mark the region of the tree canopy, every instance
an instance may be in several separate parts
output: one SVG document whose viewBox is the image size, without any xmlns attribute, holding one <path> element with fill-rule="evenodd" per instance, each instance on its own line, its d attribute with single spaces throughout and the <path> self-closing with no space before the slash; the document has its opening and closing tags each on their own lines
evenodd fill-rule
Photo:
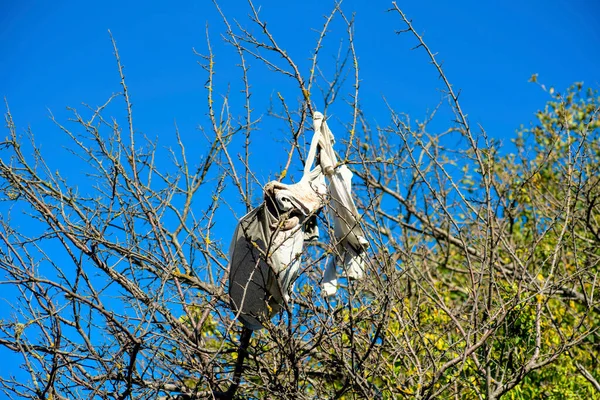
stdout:
<svg viewBox="0 0 600 400">
<path fill-rule="evenodd" d="M 396 3 L 391 4 L 404 36 L 410 35 L 438 73 L 443 89 L 439 106 L 419 121 L 388 104 L 388 120 L 375 122 L 364 109 L 360 92 L 359 58 L 353 44 L 353 19 L 337 6 L 328 15 L 314 45 L 309 69 L 303 70 L 279 44 L 252 4 L 249 29 L 223 16 L 225 39 L 239 56 L 240 93 L 214 84 L 217 67 L 213 52 L 198 55 L 206 77 L 207 117 L 200 134 L 188 139 L 175 130 L 167 147 L 138 131 L 121 58 L 113 39 L 121 90 L 102 105 L 73 111 L 70 121 L 55 120 L 57 131 L 69 138 L 70 171 L 56 171 L 46 159 L 40 134 L 16 126 L 6 105 L 6 135 L 0 142 L 0 190 L 4 211 L 0 218 L 0 282 L 13 308 L 13 318 L 0 321 L 0 346 L 19 354 L 26 379 L 14 375 L 0 376 L 0 389 L 13 398 L 154 398 L 177 399 L 212 398 L 489 398 L 600 398 L 600 305 L 597 291 L 600 257 L 600 95 L 580 82 L 561 91 L 530 80 L 549 96 L 531 125 L 521 127 L 509 144 L 487 135 L 484 127 L 472 127 L 457 94 L 436 57 Z M 263 180 L 251 167 L 252 157 L 263 157 L 258 129 L 267 119 L 281 131 L 281 168 L 273 179 L 294 182 L 306 159 L 314 112 L 331 115 L 339 162 L 354 171 L 353 191 L 369 245 L 366 276 L 357 281 L 342 279 L 337 295 L 326 298 L 320 288 L 326 263 L 337 252 L 331 215 L 318 214 L 321 238 L 307 246 L 291 300 L 266 327 L 248 338 L 230 310 L 226 289 L 229 237 L 218 237 L 219 224 L 231 224 L 262 201 Z M 250 65 L 265 65 L 274 77 L 295 81 L 294 90 L 276 93 L 268 110 L 253 110 Z M 335 68 L 323 73 L 319 53 L 333 19 L 342 21 L 346 29 Z"/>
</svg>

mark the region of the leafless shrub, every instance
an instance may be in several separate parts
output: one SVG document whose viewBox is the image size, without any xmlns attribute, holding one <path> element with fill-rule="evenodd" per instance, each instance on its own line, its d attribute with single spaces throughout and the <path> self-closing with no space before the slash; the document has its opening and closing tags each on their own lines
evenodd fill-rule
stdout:
<svg viewBox="0 0 600 400">
<path fill-rule="evenodd" d="M 473 130 L 439 62 L 398 6 L 391 4 L 402 34 L 414 36 L 418 50 L 426 52 L 442 80 L 444 93 L 440 107 L 450 107 L 455 117 L 445 132 L 433 133 L 427 128 L 437 111 L 418 124 L 389 104 L 389 125 L 372 127 L 360 104 L 360 73 L 352 19 L 337 4 L 324 19 L 308 72 L 301 69 L 275 38 L 250 1 L 251 30 L 224 17 L 223 37 L 239 55 L 244 109 L 232 110 L 214 82 L 215 58 L 208 41 L 208 54 L 200 55 L 206 75 L 207 123 L 202 126 L 204 145 L 198 153 L 175 131 L 176 148 L 168 150 L 138 133 L 117 45 L 113 42 L 122 90 L 100 107 L 76 111 L 67 125 L 55 120 L 57 127 L 70 138 L 72 157 L 89 184 L 74 185 L 62 172 L 54 172 L 30 131 L 21 135 L 6 107 L 7 138 L 1 142 L 0 184 L 7 209 L 0 221 L 0 265 L 4 287 L 12 290 L 13 319 L 0 321 L 0 345 L 22 355 L 27 382 L 6 375 L 0 379 L 3 392 L 18 398 L 282 398 L 360 398 L 439 397 L 498 398 L 521 384 L 527 375 L 570 356 L 581 376 L 598 391 L 597 364 L 598 301 L 595 297 L 599 257 L 599 231 L 597 109 L 589 109 L 583 127 L 570 127 L 567 109 L 544 127 L 549 142 L 537 145 L 534 159 L 523 153 L 509 160 L 499 154 L 497 143 L 481 130 Z M 286 131 L 285 158 L 277 179 L 293 176 L 305 160 L 312 114 L 334 108 L 347 112 L 331 120 L 341 161 L 355 170 L 354 192 L 371 245 L 366 279 L 344 282 L 335 298 L 324 298 L 319 288 L 325 263 L 336 252 L 330 217 L 320 214 L 321 240 L 307 247 L 292 301 L 273 321 L 251 337 L 234 318 L 226 293 L 228 239 L 214 233 L 220 223 L 232 224 L 260 201 L 262 181 L 249 166 L 261 143 L 254 132 L 266 117 Z M 278 93 L 269 111 L 259 116 L 252 106 L 250 64 L 263 65 L 298 84 L 293 93 Z M 332 76 L 319 70 L 323 42 L 334 19 L 346 27 L 342 49 Z M 126 107 L 124 121 L 106 116 L 111 107 Z"/>
</svg>

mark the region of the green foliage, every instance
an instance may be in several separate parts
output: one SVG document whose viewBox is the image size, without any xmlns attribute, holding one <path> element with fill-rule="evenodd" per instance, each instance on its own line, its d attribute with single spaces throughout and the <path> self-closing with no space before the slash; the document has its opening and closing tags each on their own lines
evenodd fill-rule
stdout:
<svg viewBox="0 0 600 400">
<path fill-rule="evenodd" d="M 478 273 L 469 255 L 452 245 L 433 246 L 428 259 L 412 266 L 412 270 L 427 270 L 427 275 L 409 274 L 421 288 L 412 294 L 404 288 L 405 297 L 392 300 L 390 317 L 386 329 L 387 344 L 404 346 L 411 357 L 402 358 L 392 347 L 385 354 L 389 355 L 382 374 L 372 382 L 388 391 L 389 397 L 459 393 L 462 398 L 479 398 L 494 391 L 507 399 L 553 398 L 570 399 L 600 398 L 593 384 L 582 375 L 581 368 L 600 380 L 599 341 L 600 314 L 597 300 L 593 299 L 600 263 L 599 211 L 600 183 L 599 97 L 597 92 L 577 83 L 562 94 L 550 89 L 551 100 L 537 115 L 537 124 L 520 131 L 514 141 L 515 153 L 502 156 L 496 147 L 481 153 L 493 174 L 491 178 L 482 173 L 481 168 L 464 167 L 461 183 L 468 193 L 483 193 L 486 179 L 492 180 L 495 191 L 493 202 L 497 241 L 486 260 L 476 260 L 482 268 L 486 263 L 494 272 L 481 275 L 476 287 L 490 290 L 473 293 L 469 273 Z M 469 356 L 442 372 L 438 369 L 465 353 L 465 334 L 459 328 L 471 333 L 474 343 L 480 333 L 491 330 L 490 338 Z M 469 240 L 476 244 L 481 234 L 477 221 L 469 213 L 460 215 L 460 223 L 469 226 Z M 483 376 L 485 371 L 492 379 L 492 383 Z"/>
</svg>

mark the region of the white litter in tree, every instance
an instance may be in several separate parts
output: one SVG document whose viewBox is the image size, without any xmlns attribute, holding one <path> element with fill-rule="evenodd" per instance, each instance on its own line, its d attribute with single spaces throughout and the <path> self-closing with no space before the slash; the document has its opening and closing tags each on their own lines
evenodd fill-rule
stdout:
<svg viewBox="0 0 600 400">
<path fill-rule="evenodd" d="M 333 150 L 334 139 L 322 114 L 316 111 L 313 118 L 314 132 L 302 179 L 298 183 L 289 185 L 274 181 L 265 185 L 263 203 L 241 218 L 235 231 L 230 248 L 229 277 L 229 292 L 232 308 L 241 322 L 248 328 L 254 330 L 262 328 L 262 323 L 276 314 L 288 300 L 292 285 L 299 271 L 305 238 L 312 238 L 318 235 L 315 216 L 329 198 L 330 212 L 334 220 L 337 255 L 327 265 L 323 281 L 323 290 L 326 295 L 334 295 L 337 289 L 336 264 L 341 264 L 348 279 L 360 279 L 364 274 L 364 254 L 368 244 L 359 225 L 360 217 L 351 195 L 351 185 L 352 173 L 345 165 L 337 166 L 337 159 Z M 319 165 L 311 169 L 319 147 Z M 325 176 L 330 184 L 325 185 Z"/>
</svg>

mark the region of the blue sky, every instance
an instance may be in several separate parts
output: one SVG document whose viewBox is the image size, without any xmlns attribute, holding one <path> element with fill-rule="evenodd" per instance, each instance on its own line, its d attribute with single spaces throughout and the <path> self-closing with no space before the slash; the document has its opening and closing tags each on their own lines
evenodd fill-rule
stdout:
<svg viewBox="0 0 600 400">
<path fill-rule="evenodd" d="M 136 128 L 151 137 L 172 137 L 175 123 L 188 138 L 198 134 L 197 125 L 207 123 L 204 85 L 206 76 L 193 49 L 205 54 L 207 28 L 216 59 L 218 92 L 225 93 L 229 83 L 239 86 L 238 57 L 222 40 L 223 24 L 211 2 L 203 0 L 170 3 L 152 1 L 46 2 L 0 0 L 0 96 L 5 97 L 21 131 L 30 126 L 53 165 L 60 169 L 69 167 L 61 154 L 66 139 L 49 119 L 49 109 L 62 122 L 68 117 L 67 106 L 78 107 L 85 103 L 95 106 L 104 103 L 112 93 L 120 91 L 118 73 L 108 32 L 109 28 L 117 42 L 132 96 Z M 455 89 L 460 90 L 462 105 L 472 124 L 481 124 L 491 136 L 507 141 L 519 126 L 533 121 L 533 115 L 548 99 L 543 91 L 527 81 L 536 72 L 541 82 L 561 90 L 577 80 L 597 89 L 600 83 L 600 3 L 593 0 L 495 1 L 453 0 L 398 2 L 438 57 Z M 404 27 L 398 15 L 386 12 L 391 2 L 346 0 L 341 7 L 349 14 L 356 11 L 356 42 L 361 78 L 361 99 L 373 124 L 388 121 L 382 96 L 396 109 L 420 119 L 439 102 L 442 84 L 422 51 L 410 51 L 415 44 L 413 37 L 393 33 Z M 254 3 L 262 8 L 261 15 L 280 43 L 307 73 L 308 59 L 318 36 L 312 29 L 320 29 L 333 4 L 326 1 L 285 2 L 270 0 Z M 264 114 L 270 97 L 279 90 L 289 89 L 290 81 L 275 79 L 255 62 L 250 71 L 256 115 Z M 341 25 L 333 25 L 321 60 L 325 69 L 337 50 L 337 44 L 345 33 Z M 222 1 L 221 7 L 227 15 L 247 25 L 248 8 L 244 2 Z M 269 158 L 256 157 L 253 165 L 265 182 L 268 176 L 279 171 L 280 165 L 268 164 Z M 276 132 L 258 131 L 256 141 L 266 140 L 268 150 L 277 149 Z M 231 107 L 241 107 L 241 101 L 231 89 Z M 0 373 L 11 366 L 1 362 Z"/>
<path fill-rule="evenodd" d="M 107 29 L 111 30 L 117 42 L 125 66 L 140 129 L 153 136 L 172 129 L 175 120 L 180 128 L 192 130 L 206 118 L 203 106 L 205 77 L 191 48 L 202 53 L 206 48 L 206 23 L 215 52 L 220 83 L 239 80 L 235 54 L 227 51 L 219 36 L 223 25 L 210 1 L 179 1 L 177 7 L 156 1 L 136 2 L 59 2 L 3 1 L 0 10 L 0 95 L 6 97 L 17 122 L 22 128 L 29 124 L 41 139 L 58 135 L 48 122 L 48 108 L 60 118 L 66 106 L 77 107 L 83 102 L 93 105 L 101 104 L 112 93 L 119 91 L 118 78 Z M 452 2 L 432 1 L 399 2 L 438 57 L 454 86 L 462 91 L 461 100 L 472 121 L 481 124 L 495 137 L 510 137 L 518 126 L 531 120 L 533 113 L 546 99 L 539 89 L 526 82 L 532 73 L 538 73 L 541 82 L 561 89 L 577 80 L 597 88 L 600 79 L 598 68 L 600 61 L 600 4 L 592 0 L 567 0 L 486 2 L 461 0 Z M 419 117 L 439 100 L 440 82 L 422 52 L 409 50 L 415 42 L 408 36 L 397 36 L 392 32 L 403 27 L 397 15 L 385 12 L 392 5 L 386 1 L 365 2 L 348 0 L 342 4 L 346 12 L 356 11 L 356 44 L 361 70 L 363 104 L 379 104 L 382 94 L 398 109 Z M 310 28 L 321 28 L 323 15 L 330 11 L 331 3 L 323 1 L 283 2 L 267 1 L 261 3 L 263 16 L 282 45 L 299 61 L 308 58 L 317 35 Z M 221 5 L 226 13 L 244 23 L 248 9 L 243 2 L 226 1 Z M 270 96 L 277 88 L 258 73 L 251 76 L 258 95 Z M 331 38 L 343 36 L 343 31 L 332 31 Z"/>
</svg>

